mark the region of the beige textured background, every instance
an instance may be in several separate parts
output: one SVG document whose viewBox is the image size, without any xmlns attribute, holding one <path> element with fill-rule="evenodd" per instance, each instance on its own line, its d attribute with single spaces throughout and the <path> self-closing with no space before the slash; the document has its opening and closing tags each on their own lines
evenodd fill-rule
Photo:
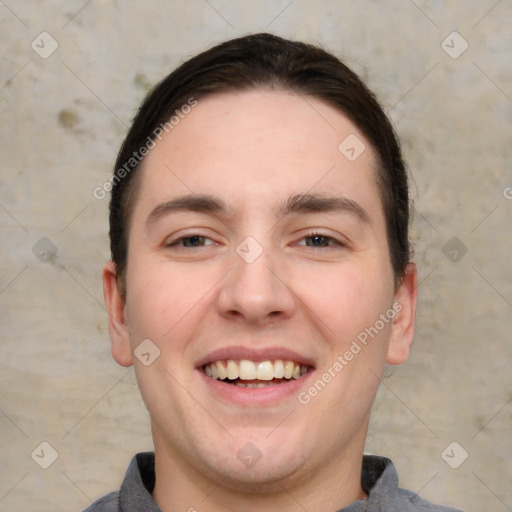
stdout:
<svg viewBox="0 0 512 512">
<path fill-rule="evenodd" d="M 453 1 L 246 0 L 134 1 L 110 0 L 29 1 L 1 0 L 0 131 L 1 135 L 0 270 L 1 343 L 0 348 L 0 511 L 29 510 L 35 512 L 80 511 L 100 495 L 117 488 L 131 455 L 151 447 L 147 415 L 137 391 L 133 370 L 118 367 L 110 357 L 100 278 L 101 264 L 108 258 L 106 200 L 95 200 L 91 191 L 108 178 L 118 148 L 136 108 L 149 86 L 165 76 L 179 61 L 221 40 L 263 30 L 322 44 L 344 58 L 377 93 L 398 128 L 415 182 L 416 209 L 413 230 L 421 279 L 419 321 L 412 358 L 405 366 L 390 370 L 377 400 L 367 450 L 392 457 L 399 471 L 402 485 L 429 499 L 468 510 L 494 512 L 512 511 L 512 342 L 511 220 L 512 216 L 512 4 L 509 0 Z M 453 466 L 467 450 L 469 459 L 453 470 L 440 455 L 453 440 L 461 444 L 450 453 Z M 41 442 L 48 442 L 59 456 L 47 470 L 36 464 L 50 461 L 51 450 Z M 456 59 L 464 41 L 446 37 L 457 30 L 470 47 Z M 59 45 L 50 57 L 51 41 L 42 32 L 47 31 Z M 454 236 L 457 246 L 442 248 Z M 46 236 L 56 248 L 39 241 Z"/>
</svg>

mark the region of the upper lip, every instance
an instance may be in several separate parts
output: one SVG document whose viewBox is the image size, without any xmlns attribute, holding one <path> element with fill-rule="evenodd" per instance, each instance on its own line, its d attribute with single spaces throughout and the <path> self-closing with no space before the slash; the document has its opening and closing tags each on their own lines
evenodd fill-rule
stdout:
<svg viewBox="0 0 512 512">
<path fill-rule="evenodd" d="M 224 347 L 216 349 L 197 360 L 196 367 L 200 368 L 207 364 L 221 360 L 248 360 L 256 362 L 271 360 L 270 361 L 280 360 L 289 361 L 312 367 L 316 366 L 313 359 L 288 348 L 280 347 L 252 348 L 240 346 Z"/>
</svg>

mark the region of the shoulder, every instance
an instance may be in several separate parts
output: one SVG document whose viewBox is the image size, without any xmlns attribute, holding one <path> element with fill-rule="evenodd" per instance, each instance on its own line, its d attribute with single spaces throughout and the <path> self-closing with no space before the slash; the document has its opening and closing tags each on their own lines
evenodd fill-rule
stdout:
<svg viewBox="0 0 512 512">
<path fill-rule="evenodd" d="M 398 489 L 397 499 L 398 498 L 397 504 L 400 504 L 402 508 L 399 509 L 403 512 L 462 512 L 459 510 L 454 508 L 432 503 L 422 498 L 417 494 L 407 490 L 402 489 Z"/>
<path fill-rule="evenodd" d="M 416 493 L 400 488 L 397 473 L 392 461 L 387 458 L 373 455 L 368 455 L 363 457 L 362 478 L 363 487 L 369 496 L 368 500 L 371 510 L 388 511 L 400 510 L 402 512 L 462 512 L 453 508 L 431 503 L 421 497 Z"/>
<path fill-rule="evenodd" d="M 134 510 L 138 510 L 162 512 L 156 505 L 151 494 L 154 487 L 155 479 L 155 460 L 153 452 L 143 452 L 138 454 L 133 457 L 129 465 L 119 490 L 108 494 L 91 504 L 84 512 L 126 512 Z"/>
<path fill-rule="evenodd" d="M 119 493 L 117 490 L 116 492 L 112 492 L 104 496 L 93 503 L 87 508 L 83 512 L 119 512 Z"/>
</svg>

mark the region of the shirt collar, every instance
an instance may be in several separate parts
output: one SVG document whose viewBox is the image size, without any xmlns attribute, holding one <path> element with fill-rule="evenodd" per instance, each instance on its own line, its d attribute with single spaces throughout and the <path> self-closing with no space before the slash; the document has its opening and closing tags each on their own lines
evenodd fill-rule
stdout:
<svg viewBox="0 0 512 512">
<path fill-rule="evenodd" d="M 136 455 L 131 461 L 120 489 L 119 498 L 119 510 L 123 512 L 137 512 L 141 510 L 148 512 L 162 512 L 153 499 L 152 494 L 155 483 L 155 457 L 153 452 L 144 452 Z"/>
<path fill-rule="evenodd" d="M 364 455 L 363 458 L 361 480 L 362 487 L 368 496 L 368 500 L 359 500 L 337 511 L 340 512 L 376 512 L 382 510 L 383 503 L 392 501 L 398 496 L 398 474 L 391 460 L 384 457 L 372 455 Z"/>
</svg>

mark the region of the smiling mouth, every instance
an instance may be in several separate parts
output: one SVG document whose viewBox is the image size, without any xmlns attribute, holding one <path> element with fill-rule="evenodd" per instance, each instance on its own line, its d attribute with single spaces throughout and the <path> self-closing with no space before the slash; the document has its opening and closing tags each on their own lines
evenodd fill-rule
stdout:
<svg viewBox="0 0 512 512">
<path fill-rule="evenodd" d="M 218 360 L 207 364 L 202 367 L 203 371 L 207 376 L 219 381 L 241 387 L 252 388 L 262 388 L 282 384 L 290 381 L 299 379 L 305 375 L 311 368 L 310 366 L 301 364 L 290 360 L 280 360 L 255 362 L 250 360 L 242 360 L 238 361 L 229 359 L 230 360 Z"/>
</svg>

